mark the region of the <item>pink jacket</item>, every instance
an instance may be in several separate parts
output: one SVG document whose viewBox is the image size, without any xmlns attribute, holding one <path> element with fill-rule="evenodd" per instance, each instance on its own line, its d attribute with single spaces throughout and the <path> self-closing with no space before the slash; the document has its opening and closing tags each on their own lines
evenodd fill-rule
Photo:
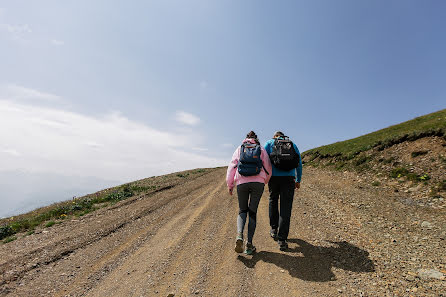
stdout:
<svg viewBox="0 0 446 297">
<path fill-rule="evenodd" d="M 252 182 L 268 183 L 271 176 L 272 170 L 272 166 L 268 155 L 264 148 L 261 145 L 261 157 L 263 165 L 269 174 L 266 173 L 264 169 L 257 175 L 253 176 L 243 176 L 238 173 L 237 167 L 240 155 L 241 146 L 239 146 L 234 153 L 231 161 L 228 166 L 226 179 L 227 185 L 229 189 L 233 189 L 235 181 L 237 185 L 245 183 Z M 255 143 L 254 139 L 247 138 L 243 141 L 246 142 Z"/>
</svg>

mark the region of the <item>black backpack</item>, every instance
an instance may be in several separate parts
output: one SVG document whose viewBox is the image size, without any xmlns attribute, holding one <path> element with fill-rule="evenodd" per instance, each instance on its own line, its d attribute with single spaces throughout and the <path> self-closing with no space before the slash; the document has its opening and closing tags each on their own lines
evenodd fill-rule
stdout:
<svg viewBox="0 0 446 297">
<path fill-rule="evenodd" d="M 238 167 L 238 171 L 241 175 L 246 176 L 251 176 L 259 174 L 263 167 L 263 163 L 261 159 L 261 148 L 259 144 L 253 144 L 245 142 L 241 145 L 239 161 L 237 167 Z"/>
<path fill-rule="evenodd" d="M 270 156 L 270 159 L 273 165 L 277 168 L 284 171 L 288 171 L 298 167 L 300 162 L 300 159 L 298 154 L 294 148 L 293 142 L 286 137 L 275 138 L 274 142 Z"/>
</svg>

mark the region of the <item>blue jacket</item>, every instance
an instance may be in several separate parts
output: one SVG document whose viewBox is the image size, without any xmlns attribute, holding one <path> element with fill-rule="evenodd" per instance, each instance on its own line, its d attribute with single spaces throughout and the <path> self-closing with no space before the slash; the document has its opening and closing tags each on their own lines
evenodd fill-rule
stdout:
<svg viewBox="0 0 446 297">
<path fill-rule="evenodd" d="M 272 176 L 293 176 L 295 177 L 297 182 L 301 182 L 302 172 L 302 162 L 300 153 L 296 145 L 293 143 L 295 151 L 296 151 L 299 156 L 299 166 L 296 168 L 289 171 L 284 171 L 277 168 L 272 164 Z M 272 151 L 272 147 L 274 143 L 274 139 L 271 139 L 265 143 L 264 147 L 269 156 Z"/>
</svg>

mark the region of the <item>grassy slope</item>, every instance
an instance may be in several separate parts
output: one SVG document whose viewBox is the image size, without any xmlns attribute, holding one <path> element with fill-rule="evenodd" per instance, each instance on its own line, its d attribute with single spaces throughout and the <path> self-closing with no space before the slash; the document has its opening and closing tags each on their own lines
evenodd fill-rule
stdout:
<svg viewBox="0 0 446 297">
<path fill-rule="evenodd" d="M 309 150 L 303 153 L 303 156 L 326 157 L 331 157 L 336 156 L 348 159 L 362 152 L 378 146 L 387 147 L 405 140 L 414 140 L 426 136 L 433 135 L 442 136 L 446 135 L 446 109 L 429 114 L 395 125 L 352 139 L 323 146 Z"/>
<path fill-rule="evenodd" d="M 214 169 L 206 168 L 208 169 L 197 169 L 174 173 L 166 175 L 148 178 L 101 191 L 71 200 L 60 202 L 23 214 L 13 217 L 0 220 L 0 242 L 6 243 L 16 239 L 15 233 L 28 232 L 27 235 L 32 234 L 36 228 L 47 228 L 64 220 L 71 217 L 78 217 L 94 211 L 100 208 L 109 206 L 132 197 L 142 194 L 151 195 L 157 192 L 177 185 L 195 176 L 204 174 Z"/>
</svg>

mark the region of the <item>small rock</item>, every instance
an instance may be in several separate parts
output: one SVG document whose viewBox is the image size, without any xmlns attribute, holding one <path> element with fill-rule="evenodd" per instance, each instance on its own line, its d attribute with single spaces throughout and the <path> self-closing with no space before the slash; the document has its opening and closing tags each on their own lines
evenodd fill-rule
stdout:
<svg viewBox="0 0 446 297">
<path fill-rule="evenodd" d="M 444 280 L 446 279 L 445 275 L 441 272 L 437 270 L 433 269 L 419 269 L 418 272 L 418 276 L 422 279 L 426 280 L 427 279 L 431 279 Z"/>
<path fill-rule="evenodd" d="M 286 271 L 282 269 L 281 268 L 280 272 L 283 273 Z"/>
<path fill-rule="evenodd" d="M 432 227 L 432 223 L 431 223 L 427 221 L 423 221 L 421 224 L 421 227 L 424 228 L 431 229 Z"/>
</svg>

